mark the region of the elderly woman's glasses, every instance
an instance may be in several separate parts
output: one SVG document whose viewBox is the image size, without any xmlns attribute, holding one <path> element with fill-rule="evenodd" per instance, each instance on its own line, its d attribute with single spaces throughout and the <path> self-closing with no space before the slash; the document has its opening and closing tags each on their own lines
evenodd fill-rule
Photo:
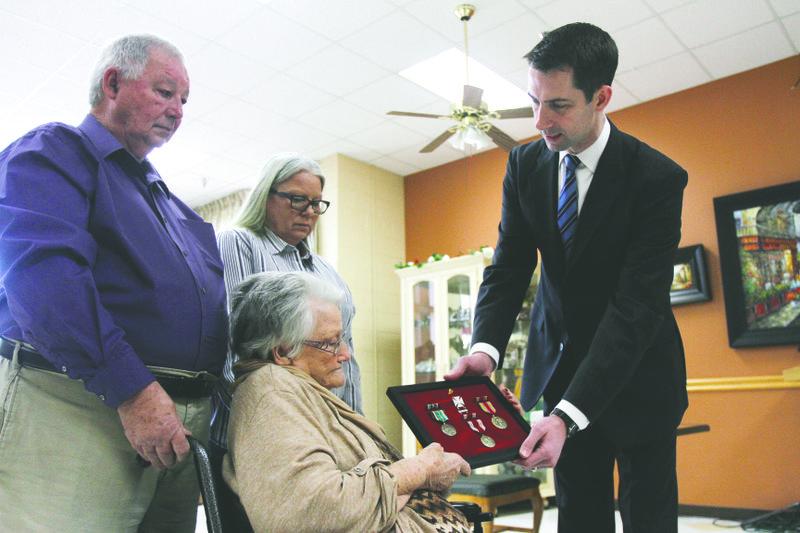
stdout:
<svg viewBox="0 0 800 533">
<path fill-rule="evenodd" d="M 332 355 L 336 356 L 340 350 L 340 349 L 344 341 L 345 340 L 341 339 L 335 342 L 315 341 L 310 340 L 308 341 L 304 341 L 301 343 L 308 346 Z"/>
<path fill-rule="evenodd" d="M 322 200 L 312 200 L 306 197 L 298 195 L 295 195 L 272 189 L 271 188 L 270 193 L 290 200 L 291 208 L 296 211 L 303 212 L 310 206 L 315 214 L 321 214 L 325 213 L 331 202 Z"/>
</svg>

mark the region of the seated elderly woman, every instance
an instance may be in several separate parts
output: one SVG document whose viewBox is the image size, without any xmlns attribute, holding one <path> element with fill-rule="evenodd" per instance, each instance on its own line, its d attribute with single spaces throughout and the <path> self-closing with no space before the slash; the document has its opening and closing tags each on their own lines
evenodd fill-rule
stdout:
<svg viewBox="0 0 800 533">
<path fill-rule="evenodd" d="M 341 291 L 304 272 L 267 272 L 248 277 L 234 292 L 231 302 L 231 348 L 240 358 L 234 366 L 234 395 L 228 432 L 228 451 L 223 464 L 224 479 L 238 495 L 255 531 L 328 532 L 466 532 L 470 529 L 463 516 L 438 493 L 448 489 L 460 475 L 470 475 L 470 466 L 457 454 L 445 453 L 438 443 L 426 447 L 416 457 L 404 459 L 386 439 L 383 428 L 352 410 L 329 390 L 343 385 L 342 363 L 350 357 L 346 344 L 342 342 Z"/>
</svg>

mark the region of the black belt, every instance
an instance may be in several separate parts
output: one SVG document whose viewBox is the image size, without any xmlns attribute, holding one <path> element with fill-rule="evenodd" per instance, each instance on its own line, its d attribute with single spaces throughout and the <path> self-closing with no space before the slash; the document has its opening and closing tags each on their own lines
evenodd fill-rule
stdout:
<svg viewBox="0 0 800 533">
<path fill-rule="evenodd" d="M 189 375 L 169 375 L 170 369 L 151 369 L 161 387 L 172 397 L 180 397 L 192 399 L 207 397 L 211 396 L 214 390 L 216 378 L 212 375 L 204 372 L 198 373 L 176 370 L 175 374 L 185 373 Z M 40 354 L 34 350 L 20 344 L 17 360 L 20 365 L 45 371 L 58 372 L 57 368 Z M 17 343 L 0 337 L 0 355 L 6 359 L 13 360 Z"/>
<path fill-rule="evenodd" d="M 20 345 L 17 359 L 20 365 L 24 366 L 53 372 L 57 372 L 56 367 L 36 351 L 25 347 L 24 345 Z M 4 338 L 0 338 L 0 355 L 12 361 L 17 343 L 9 341 Z"/>
</svg>

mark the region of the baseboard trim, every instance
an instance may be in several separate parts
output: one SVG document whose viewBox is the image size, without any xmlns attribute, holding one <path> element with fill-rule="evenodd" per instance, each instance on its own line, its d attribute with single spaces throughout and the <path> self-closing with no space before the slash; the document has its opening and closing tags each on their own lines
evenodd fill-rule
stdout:
<svg viewBox="0 0 800 533">
<path fill-rule="evenodd" d="M 716 518 L 726 520 L 745 520 L 757 517 L 770 512 L 766 510 L 739 508 L 708 506 L 684 504 L 679 504 L 679 516 L 711 518 Z"/>
</svg>

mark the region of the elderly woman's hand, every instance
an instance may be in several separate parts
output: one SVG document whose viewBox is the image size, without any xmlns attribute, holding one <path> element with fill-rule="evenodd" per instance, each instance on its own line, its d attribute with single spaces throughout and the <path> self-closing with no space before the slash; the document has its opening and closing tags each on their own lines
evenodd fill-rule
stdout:
<svg viewBox="0 0 800 533">
<path fill-rule="evenodd" d="M 468 463 L 458 454 L 445 452 L 440 444 L 436 443 L 432 443 L 424 449 L 418 454 L 417 459 L 425 466 L 425 479 L 421 488 L 424 488 L 435 491 L 442 491 L 450 488 L 460 475 L 467 476 L 471 474 L 471 469 Z"/>
</svg>

